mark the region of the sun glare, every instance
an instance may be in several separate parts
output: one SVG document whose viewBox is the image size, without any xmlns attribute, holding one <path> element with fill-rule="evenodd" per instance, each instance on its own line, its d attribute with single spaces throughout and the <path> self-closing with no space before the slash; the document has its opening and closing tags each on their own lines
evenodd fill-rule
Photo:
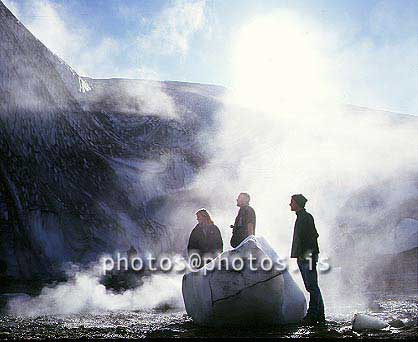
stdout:
<svg viewBox="0 0 418 342">
<path fill-rule="evenodd" d="M 298 106 L 321 100 L 328 91 L 324 79 L 323 71 L 325 63 L 321 57 L 314 32 L 306 28 L 300 19 L 292 13 L 280 12 L 269 16 L 257 18 L 246 25 L 238 32 L 233 51 L 232 65 L 233 69 L 233 79 L 234 101 L 261 110 L 269 110 L 291 106 Z"/>
</svg>

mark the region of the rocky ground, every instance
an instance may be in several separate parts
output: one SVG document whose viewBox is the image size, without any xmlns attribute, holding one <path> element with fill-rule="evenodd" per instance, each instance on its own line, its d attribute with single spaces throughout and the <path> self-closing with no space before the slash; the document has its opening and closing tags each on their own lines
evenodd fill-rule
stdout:
<svg viewBox="0 0 418 342">
<path fill-rule="evenodd" d="M 389 338 L 410 339 L 415 337 L 418 333 L 418 296 L 392 296 L 377 298 L 371 308 L 364 308 L 363 303 L 337 304 L 327 305 L 327 325 L 320 327 L 303 326 L 296 324 L 269 328 L 217 329 L 200 327 L 194 324 L 183 310 L 173 310 L 165 306 L 149 311 L 126 311 L 95 313 L 81 313 L 74 315 L 66 315 L 31 317 L 19 317 L 11 315 L 0 315 L 0 338 L 131 338 L 154 337 L 292 337 L 327 338 L 343 337 L 348 338 Z M 351 320 L 355 312 L 362 312 L 381 319 L 393 325 L 379 331 L 367 331 L 359 333 L 352 330 Z"/>
</svg>

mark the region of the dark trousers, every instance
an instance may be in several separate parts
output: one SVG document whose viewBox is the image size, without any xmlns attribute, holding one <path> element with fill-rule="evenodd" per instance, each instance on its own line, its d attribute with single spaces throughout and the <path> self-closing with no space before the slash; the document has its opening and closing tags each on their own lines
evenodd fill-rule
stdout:
<svg viewBox="0 0 418 342">
<path fill-rule="evenodd" d="M 297 263 L 303 279 L 304 284 L 306 289 L 310 294 L 310 298 L 308 311 L 308 315 L 313 317 L 320 318 L 324 317 L 324 305 L 322 297 L 321 292 L 318 285 L 318 279 L 316 267 L 317 262 L 314 259 L 310 264 L 309 260 L 300 260 L 298 259 Z"/>
</svg>

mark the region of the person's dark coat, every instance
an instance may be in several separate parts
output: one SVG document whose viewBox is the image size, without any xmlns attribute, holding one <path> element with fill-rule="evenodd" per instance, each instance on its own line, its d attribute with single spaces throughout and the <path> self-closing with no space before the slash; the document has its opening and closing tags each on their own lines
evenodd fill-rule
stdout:
<svg viewBox="0 0 418 342">
<path fill-rule="evenodd" d="M 317 240 L 319 236 L 316 229 L 313 216 L 304 209 L 296 212 L 297 217 L 294 228 L 293 240 L 292 244 L 291 253 L 291 258 L 303 258 L 307 257 L 310 253 L 317 256 L 319 253 L 319 248 Z"/>
<path fill-rule="evenodd" d="M 249 236 L 248 225 L 251 222 L 254 226 L 254 232 L 255 234 L 256 220 L 256 215 L 254 210 L 251 206 L 247 205 L 240 208 L 237 216 L 234 223 L 233 228 L 232 236 L 230 242 L 231 246 L 234 248 L 238 246 L 245 238 Z"/>
<path fill-rule="evenodd" d="M 215 224 L 207 225 L 197 224 L 194 229 L 193 229 L 189 238 L 188 246 L 187 249 L 190 257 L 193 253 L 198 253 L 202 261 L 205 256 L 214 257 L 222 253 L 223 249 L 223 243 L 221 235 L 219 228 Z M 203 263 L 199 266 L 202 267 Z"/>
</svg>

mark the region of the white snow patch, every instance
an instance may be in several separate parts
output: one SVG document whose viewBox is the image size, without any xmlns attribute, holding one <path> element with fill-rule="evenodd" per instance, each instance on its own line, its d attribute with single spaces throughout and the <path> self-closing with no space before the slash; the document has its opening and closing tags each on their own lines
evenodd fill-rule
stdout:
<svg viewBox="0 0 418 342">
<path fill-rule="evenodd" d="M 83 79 L 84 78 L 79 77 L 79 91 L 83 93 L 85 93 L 91 91 L 92 89 L 88 83 L 88 82 Z"/>
</svg>

